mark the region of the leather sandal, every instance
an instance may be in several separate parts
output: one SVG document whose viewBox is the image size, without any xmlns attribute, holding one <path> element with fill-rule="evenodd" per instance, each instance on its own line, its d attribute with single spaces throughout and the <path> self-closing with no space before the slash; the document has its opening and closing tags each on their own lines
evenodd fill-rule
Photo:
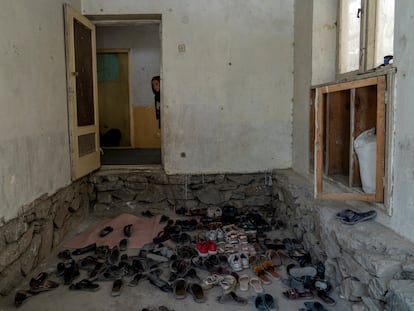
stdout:
<svg viewBox="0 0 414 311">
<path fill-rule="evenodd" d="M 254 272 L 259 278 L 263 283 L 263 284 L 267 285 L 272 283 L 270 279 L 266 276 L 265 271 L 262 266 L 255 266 L 253 270 Z"/>
<path fill-rule="evenodd" d="M 310 299 L 314 298 L 314 296 L 312 292 L 308 290 L 302 291 L 304 292 L 299 292 L 299 291 L 293 288 L 291 288 L 284 292 L 283 291 L 283 296 L 288 299 L 291 300 L 306 299 Z"/>
<path fill-rule="evenodd" d="M 91 291 L 93 292 L 99 290 L 100 286 L 99 284 L 91 282 L 91 281 L 87 279 L 80 280 L 82 281 L 70 285 L 69 288 L 71 290 L 76 290 Z"/>
<path fill-rule="evenodd" d="M 187 281 L 183 278 L 179 278 L 175 280 L 173 290 L 174 297 L 177 299 L 182 299 L 186 298 L 187 290 Z"/>
<path fill-rule="evenodd" d="M 204 293 L 203 289 L 200 284 L 196 283 L 193 283 L 188 286 L 188 290 L 191 295 L 192 295 L 195 302 L 200 303 L 205 302 L 206 299 Z"/>
<path fill-rule="evenodd" d="M 268 260 L 263 262 L 262 265 L 265 271 L 269 274 L 274 278 L 276 279 L 280 279 L 281 278 L 279 273 L 276 270 L 272 262 L 273 261 Z"/>
</svg>

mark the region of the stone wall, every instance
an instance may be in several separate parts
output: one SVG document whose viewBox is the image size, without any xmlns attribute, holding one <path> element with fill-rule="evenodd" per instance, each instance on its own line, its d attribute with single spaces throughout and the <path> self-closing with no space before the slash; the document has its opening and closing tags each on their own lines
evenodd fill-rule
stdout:
<svg viewBox="0 0 414 311">
<path fill-rule="evenodd" d="M 131 208 L 138 207 L 151 207 L 152 209 L 175 208 L 185 207 L 189 210 L 214 206 L 222 206 L 228 203 L 239 208 L 246 206 L 255 208 L 268 207 L 272 205 L 272 178 L 270 173 L 246 174 L 189 175 L 167 175 L 162 171 L 142 171 L 138 172 L 128 171 L 101 171 L 90 178 L 95 185 L 97 196 L 97 203 L 94 207 L 98 210 L 120 207 L 127 205 Z"/>
<path fill-rule="evenodd" d="M 90 205 L 91 200 L 94 200 L 93 187 L 87 182 L 87 178 L 75 182 L 52 195 L 44 195 L 28 205 L 22 207 L 18 217 L 0 225 L 0 295 L 6 295 L 19 285 L 27 275 L 30 275 L 40 262 L 48 257 L 53 250 L 60 244 L 68 232 L 76 226 L 81 218 L 87 215 Z"/>
</svg>

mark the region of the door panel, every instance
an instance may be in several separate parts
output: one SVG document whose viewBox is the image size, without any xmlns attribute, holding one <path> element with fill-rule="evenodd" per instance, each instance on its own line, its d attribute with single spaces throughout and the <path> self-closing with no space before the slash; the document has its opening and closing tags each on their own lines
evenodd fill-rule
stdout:
<svg viewBox="0 0 414 311">
<path fill-rule="evenodd" d="M 72 180 L 82 177 L 100 167 L 99 136 L 97 93 L 96 56 L 95 25 L 67 4 L 64 5 L 65 14 L 65 27 L 67 66 L 68 101 L 70 145 L 72 176 Z"/>
</svg>

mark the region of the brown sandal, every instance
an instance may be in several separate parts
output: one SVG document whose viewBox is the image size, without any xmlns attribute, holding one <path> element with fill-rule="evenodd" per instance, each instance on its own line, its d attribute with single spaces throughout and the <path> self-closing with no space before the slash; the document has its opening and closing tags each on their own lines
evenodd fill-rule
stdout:
<svg viewBox="0 0 414 311">
<path fill-rule="evenodd" d="M 266 276 L 265 271 L 262 266 L 255 266 L 253 270 L 254 272 L 259 278 L 263 283 L 267 285 L 272 283 L 270 279 Z"/>
<path fill-rule="evenodd" d="M 270 274 L 273 278 L 278 279 L 280 279 L 281 278 L 279 274 L 276 270 L 272 262 L 273 261 L 268 260 L 263 262 L 262 265 L 265 271 Z"/>
<path fill-rule="evenodd" d="M 293 288 L 292 288 L 283 293 L 284 297 L 290 300 L 305 299 L 312 299 L 314 296 L 311 291 L 308 290 L 303 292 L 300 292 Z"/>
</svg>

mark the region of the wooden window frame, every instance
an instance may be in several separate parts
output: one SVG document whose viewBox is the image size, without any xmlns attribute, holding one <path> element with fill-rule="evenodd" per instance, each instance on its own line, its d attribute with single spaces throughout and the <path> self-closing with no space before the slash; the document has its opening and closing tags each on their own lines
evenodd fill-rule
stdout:
<svg viewBox="0 0 414 311">
<path fill-rule="evenodd" d="M 348 72 L 340 72 L 341 52 L 341 44 L 340 40 L 342 27 L 341 26 L 342 0 L 338 0 L 337 17 L 338 22 L 337 33 L 337 49 L 336 76 L 337 80 L 349 78 L 375 70 L 375 62 L 376 54 L 375 56 L 376 38 L 377 14 L 377 1 L 361 0 L 361 10 L 360 17 L 361 21 L 360 30 L 360 50 L 359 69 Z M 391 64 L 386 66 L 392 66 Z"/>
<path fill-rule="evenodd" d="M 310 151 L 314 153 L 315 197 L 319 199 L 352 200 L 384 203 L 384 180 L 386 164 L 385 161 L 385 150 L 386 134 L 385 121 L 386 113 L 385 104 L 387 75 L 370 77 L 357 80 L 314 87 L 313 91 L 314 113 L 315 122 L 314 129 L 310 133 L 314 132 L 314 145 Z M 376 141 L 377 145 L 376 156 L 376 192 L 373 194 L 367 194 L 360 191 L 356 191 L 337 193 L 327 192 L 323 187 L 323 182 L 326 177 L 324 174 L 324 156 L 323 154 L 325 146 L 324 135 L 326 130 L 324 120 L 325 110 L 324 95 L 335 92 L 349 90 L 351 94 L 351 108 L 353 105 L 352 100 L 352 94 L 355 94 L 356 89 L 370 86 L 376 86 L 376 97 L 377 101 L 376 106 Z M 353 133 L 350 134 L 350 153 L 352 153 L 353 147 Z M 353 122 L 351 111 L 351 123 Z"/>
</svg>

